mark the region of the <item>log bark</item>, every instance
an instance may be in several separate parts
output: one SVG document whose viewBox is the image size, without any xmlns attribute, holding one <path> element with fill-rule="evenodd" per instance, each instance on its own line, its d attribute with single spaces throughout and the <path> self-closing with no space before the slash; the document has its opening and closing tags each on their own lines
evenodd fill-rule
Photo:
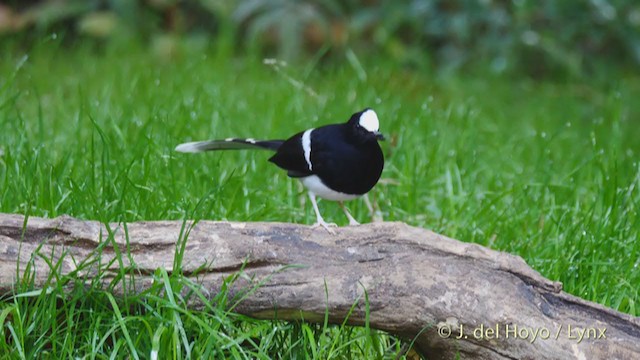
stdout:
<svg viewBox="0 0 640 360">
<path fill-rule="evenodd" d="M 267 319 L 323 321 L 327 309 L 331 323 L 341 323 L 353 305 L 358 303 L 347 321 L 354 325 L 363 325 L 366 319 L 365 289 L 368 300 L 370 326 L 410 340 L 415 339 L 415 349 L 430 359 L 513 359 L 640 359 L 640 319 L 573 296 L 562 291 L 560 283 L 547 280 L 529 267 L 520 257 L 451 239 L 427 230 L 400 223 L 380 223 L 338 228 L 335 235 L 308 226 L 280 223 L 239 223 L 200 221 L 194 224 L 177 221 L 164 221 L 111 224 L 79 220 L 64 216 L 55 219 L 25 218 L 20 215 L 0 214 L 0 294 L 11 293 L 14 282 L 30 261 L 34 262 L 36 284 L 43 285 L 50 272 L 44 258 L 62 261 L 60 272 L 66 274 L 76 270 L 79 262 L 93 260 L 98 247 L 102 248 L 100 260 L 106 272 L 101 281 L 108 282 L 120 273 L 119 263 L 110 261 L 115 256 L 114 241 L 122 253 L 123 265 L 134 280 L 136 291 L 142 291 L 151 283 L 154 271 L 160 267 L 172 271 L 177 239 L 187 233 L 182 271 L 213 293 L 219 290 L 224 278 L 240 270 L 248 275 L 234 283 L 233 292 L 239 292 L 261 281 L 261 286 L 249 293 L 234 311 L 258 318 Z M 106 240 L 111 231 L 113 240 Z"/>
</svg>

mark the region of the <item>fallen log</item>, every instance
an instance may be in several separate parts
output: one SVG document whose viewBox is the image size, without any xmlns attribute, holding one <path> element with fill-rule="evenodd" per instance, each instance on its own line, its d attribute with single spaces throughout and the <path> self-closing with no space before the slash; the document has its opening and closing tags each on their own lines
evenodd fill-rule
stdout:
<svg viewBox="0 0 640 360">
<path fill-rule="evenodd" d="M 451 239 L 427 230 L 400 223 L 377 223 L 336 229 L 335 235 L 308 226 L 280 223 L 239 223 L 200 221 L 194 224 L 177 221 L 162 221 L 107 225 L 94 221 L 84 221 L 65 216 L 53 219 L 25 218 L 21 215 L 0 214 L 0 294 L 10 293 L 19 273 L 33 261 L 36 285 L 41 285 L 47 280 L 49 267 L 42 257 L 63 261 L 59 272 L 66 274 L 76 270 L 77 264 L 96 255 L 96 249 L 101 248 L 101 262 L 107 265 L 101 281 L 108 282 L 121 272 L 119 263 L 110 261 L 115 255 L 114 242 L 122 253 L 123 265 L 132 276 L 136 291 L 142 291 L 151 283 L 154 271 L 160 267 L 172 271 L 176 244 L 181 239 L 186 239 L 181 271 L 213 293 L 219 290 L 224 278 L 240 270 L 248 274 L 234 284 L 233 292 L 240 292 L 260 281 L 260 286 L 249 293 L 234 311 L 257 318 L 268 319 L 323 321 L 326 310 L 332 323 L 341 323 L 357 302 L 347 321 L 353 325 L 365 325 L 365 290 L 368 300 L 370 326 L 414 341 L 416 350 L 431 359 L 517 359 L 640 359 L 640 319 L 573 296 L 562 291 L 560 283 L 546 279 L 530 268 L 520 257 Z"/>
</svg>

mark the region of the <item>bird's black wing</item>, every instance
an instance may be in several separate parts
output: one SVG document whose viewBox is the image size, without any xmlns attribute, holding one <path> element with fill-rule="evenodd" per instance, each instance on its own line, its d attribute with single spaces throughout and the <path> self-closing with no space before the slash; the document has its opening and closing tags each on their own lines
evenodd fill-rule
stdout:
<svg viewBox="0 0 640 360">
<path fill-rule="evenodd" d="M 272 156 L 269 160 L 281 168 L 287 171 L 288 176 L 293 177 L 305 177 L 313 174 L 305 158 L 302 143 L 302 136 L 305 132 L 301 132 L 296 134 L 284 142 L 277 150 L 276 154 Z"/>
<path fill-rule="evenodd" d="M 341 125 L 330 125 L 316 129 L 312 135 L 312 142 L 311 161 L 313 165 L 314 174 L 318 175 L 324 184 L 334 190 L 348 194 L 361 195 L 368 192 L 377 182 L 382 172 L 384 161 L 382 152 L 376 140 L 360 143 L 355 143 L 348 138 L 348 128 Z"/>
</svg>

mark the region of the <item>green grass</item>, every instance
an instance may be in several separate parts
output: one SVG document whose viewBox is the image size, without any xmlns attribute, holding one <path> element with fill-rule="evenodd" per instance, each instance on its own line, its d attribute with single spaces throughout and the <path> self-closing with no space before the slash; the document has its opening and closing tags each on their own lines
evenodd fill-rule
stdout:
<svg viewBox="0 0 640 360">
<path fill-rule="evenodd" d="M 0 55 L 0 211 L 48 217 L 64 214 L 105 222 L 198 219 L 311 223 L 316 220 L 300 185 L 266 161 L 267 152 L 235 152 L 194 155 L 176 154 L 172 150 L 179 142 L 228 136 L 282 138 L 309 127 L 346 120 L 351 113 L 367 106 L 375 107 L 388 140 L 383 146 L 387 160 L 382 180 L 371 196 L 387 220 L 400 221 L 518 255 L 546 277 L 563 282 L 567 292 L 634 315 L 640 315 L 639 204 L 640 104 L 634 96 L 640 93 L 640 78 L 612 79 L 608 84 L 535 82 L 475 75 L 439 79 L 378 59 L 353 59 L 340 66 L 301 65 L 285 67 L 279 72 L 257 60 L 236 58 L 207 49 L 199 51 L 184 45 L 171 60 L 159 57 L 137 46 L 115 46 L 97 50 L 90 46 L 64 47 L 53 40 L 26 52 L 5 44 Z M 228 312 L 223 305 L 230 301 L 222 291 L 204 311 L 187 310 L 181 290 L 190 289 L 189 296 L 206 296 L 178 272 L 170 275 L 158 270 L 154 287 L 142 295 L 115 298 L 97 284 L 84 288 L 74 276 L 57 279 L 47 292 L 35 290 L 27 278 L 16 286 L 16 295 L 2 299 L 0 353 L 25 358 L 149 358 L 154 350 L 163 358 L 394 358 L 400 349 L 400 341 L 373 330 L 321 324 L 258 321 Z M 320 202 L 325 220 L 347 223 L 336 203 Z M 365 205 L 355 200 L 349 205 L 355 217 L 368 222 Z M 63 284 L 77 284 L 69 296 L 63 296 Z"/>
</svg>

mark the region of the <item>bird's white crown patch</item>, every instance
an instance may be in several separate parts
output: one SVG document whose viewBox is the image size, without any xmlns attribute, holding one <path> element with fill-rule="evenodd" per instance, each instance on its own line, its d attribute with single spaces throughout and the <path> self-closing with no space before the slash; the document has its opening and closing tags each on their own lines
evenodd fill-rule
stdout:
<svg viewBox="0 0 640 360">
<path fill-rule="evenodd" d="M 379 129 L 379 121 L 377 115 L 374 110 L 369 109 L 361 114 L 359 121 L 359 125 L 365 129 L 370 132 L 377 132 Z"/>
</svg>

